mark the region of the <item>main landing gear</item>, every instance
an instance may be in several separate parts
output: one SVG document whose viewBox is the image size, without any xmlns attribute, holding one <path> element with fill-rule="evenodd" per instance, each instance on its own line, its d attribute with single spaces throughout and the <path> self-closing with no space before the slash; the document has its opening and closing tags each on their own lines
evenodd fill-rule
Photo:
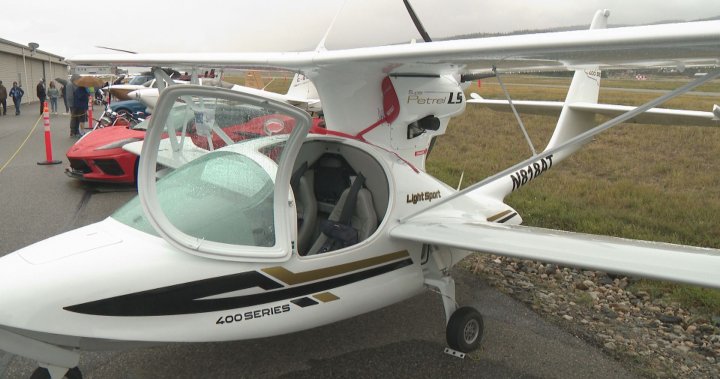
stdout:
<svg viewBox="0 0 720 379">
<path fill-rule="evenodd" d="M 479 346 L 482 340 L 484 328 L 482 315 L 473 307 L 466 306 L 457 309 L 451 316 L 446 328 L 446 338 L 449 347 L 460 352 L 467 353 L 476 350 Z"/>
<path fill-rule="evenodd" d="M 423 257 L 426 263 L 423 265 L 425 277 L 425 285 L 436 288 L 442 297 L 447 322 L 446 331 L 446 338 L 450 351 L 446 350 L 449 354 L 461 357 L 477 349 L 481 345 L 484 329 L 483 317 L 475 308 L 468 306 L 459 307 L 456 301 L 455 292 L 455 282 L 448 272 L 452 265 L 466 255 L 461 252 L 451 252 L 447 249 L 438 249 L 437 247 L 425 245 L 423 249 Z"/>
</svg>

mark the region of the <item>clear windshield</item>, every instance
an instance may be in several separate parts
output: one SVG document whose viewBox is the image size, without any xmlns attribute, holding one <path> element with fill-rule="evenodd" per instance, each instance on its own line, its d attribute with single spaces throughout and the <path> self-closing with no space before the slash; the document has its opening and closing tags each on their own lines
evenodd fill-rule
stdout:
<svg viewBox="0 0 720 379">
<path fill-rule="evenodd" d="M 280 113 L 277 108 L 267 108 L 230 99 L 195 96 L 180 96 L 163 120 L 152 124 L 152 128 L 163 127 L 157 154 L 157 163 L 175 169 L 156 183 L 154 192 L 158 209 L 172 226 L 201 245 L 203 241 L 237 246 L 270 247 L 276 246 L 276 207 L 280 204 L 287 204 L 287 200 L 279 202 L 280 197 L 287 199 L 287 191 L 278 197 L 275 182 L 289 136 L 296 124 L 296 116 Z M 112 218 L 147 233 L 157 234 L 144 215 L 143 207 L 137 198 L 115 212 Z M 156 133 L 153 128 L 148 133 Z"/>
<path fill-rule="evenodd" d="M 178 229 L 187 234 L 205 240 L 241 245 L 258 246 L 274 246 L 273 219 L 273 181 L 266 170 L 256 162 L 242 155 L 227 151 L 219 151 L 199 158 L 166 176 L 157 185 L 158 200 L 166 216 Z M 118 210 L 112 217 L 119 221 L 137 229 L 156 234 L 145 218 L 139 202 L 137 198 Z"/>
</svg>

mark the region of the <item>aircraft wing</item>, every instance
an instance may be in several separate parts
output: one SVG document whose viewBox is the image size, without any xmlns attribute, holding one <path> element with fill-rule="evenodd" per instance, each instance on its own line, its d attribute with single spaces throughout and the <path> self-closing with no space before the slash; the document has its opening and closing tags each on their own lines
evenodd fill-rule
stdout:
<svg viewBox="0 0 720 379">
<path fill-rule="evenodd" d="M 441 223 L 430 221 L 408 221 L 392 229 L 390 233 L 393 237 L 430 244 L 440 245 L 516 258 L 535 260 L 570 266 L 643 277 L 681 282 L 708 287 L 720 288 L 720 250 L 584 234 L 525 226 L 484 223 L 471 223 L 459 218 L 452 223 L 445 217 Z"/>
<path fill-rule="evenodd" d="M 70 61 L 77 65 L 160 66 L 283 70 L 304 73 L 317 88 L 327 124 L 338 131 L 355 134 L 355 127 L 362 129 L 378 121 L 378 111 L 383 105 L 378 89 L 383 78 L 392 75 L 402 76 L 453 75 L 462 80 L 470 80 L 471 75 L 492 72 L 494 67 L 500 72 L 562 71 L 589 68 L 622 68 L 660 66 L 670 67 L 713 66 L 720 64 L 720 21 L 699 22 L 507 36 L 338 50 L 319 49 L 315 51 L 271 53 L 225 53 L 99 54 L 72 57 Z M 348 125 L 347 120 L 354 120 L 354 125 Z"/>
<path fill-rule="evenodd" d="M 670 125 L 720 126 L 720 106 L 714 105 L 712 112 L 657 108 L 652 108 L 628 121 L 632 123 Z M 533 114 L 558 116 L 565 102 L 545 101 L 512 100 L 513 104 L 519 112 Z M 572 109 L 586 113 L 598 114 L 611 117 L 615 117 L 634 109 L 636 107 L 611 104 L 601 104 L 582 102 L 576 102 L 568 105 Z M 486 99 L 474 93 L 468 103 L 478 104 L 493 110 L 509 112 L 511 109 L 507 100 Z"/>
<path fill-rule="evenodd" d="M 495 66 L 501 72 L 528 72 L 540 70 L 563 70 L 581 68 L 586 66 L 615 67 L 636 67 L 659 66 L 682 67 L 693 65 L 718 65 L 720 54 L 720 20 L 686 23 L 508 36 L 350 49 L 275 53 L 103 54 L 76 56 L 71 59 L 71 63 L 83 65 L 110 63 L 122 66 L 166 66 L 190 67 L 211 66 L 221 68 L 301 70 L 319 69 L 326 68 L 335 70 L 340 66 L 346 67 L 345 71 L 358 73 L 358 64 L 379 63 L 386 73 L 402 68 L 415 68 L 417 74 L 425 73 L 427 65 L 444 65 L 447 73 L 457 72 L 461 66 L 463 71 L 488 72 Z M 432 73 L 440 73 L 435 66 Z"/>
</svg>

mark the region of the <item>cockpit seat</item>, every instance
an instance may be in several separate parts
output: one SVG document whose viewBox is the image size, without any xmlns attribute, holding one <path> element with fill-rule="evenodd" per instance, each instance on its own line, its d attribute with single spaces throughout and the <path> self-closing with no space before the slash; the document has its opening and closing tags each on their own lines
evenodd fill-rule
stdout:
<svg viewBox="0 0 720 379">
<path fill-rule="evenodd" d="M 357 193 L 356 203 L 350 221 L 350 226 L 357 231 L 357 242 L 362 241 L 366 239 L 377 229 L 378 223 L 371 192 L 365 188 L 360 188 Z M 351 190 L 351 188 L 347 188 L 342 193 L 337 203 L 334 207 L 328 218 L 329 221 L 337 222 L 339 221 Z M 332 251 L 327 248 L 328 237 L 325 233 L 321 233 L 309 250 L 307 255 L 311 255 Z"/>
</svg>

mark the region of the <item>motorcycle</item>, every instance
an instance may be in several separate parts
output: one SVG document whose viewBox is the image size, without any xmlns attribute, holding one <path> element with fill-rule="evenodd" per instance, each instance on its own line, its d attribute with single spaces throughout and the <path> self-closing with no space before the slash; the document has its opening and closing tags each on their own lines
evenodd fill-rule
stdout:
<svg viewBox="0 0 720 379">
<path fill-rule="evenodd" d="M 145 120 L 145 114 L 142 112 L 131 113 L 125 112 L 114 112 L 107 103 L 103 102 L 105 109 L 98 119 L 94 119 L 95 123 L 92 129 L 93 130 L 100 128 L 112 126 L 121 126 L 132 127 Z"/>
</svg>

